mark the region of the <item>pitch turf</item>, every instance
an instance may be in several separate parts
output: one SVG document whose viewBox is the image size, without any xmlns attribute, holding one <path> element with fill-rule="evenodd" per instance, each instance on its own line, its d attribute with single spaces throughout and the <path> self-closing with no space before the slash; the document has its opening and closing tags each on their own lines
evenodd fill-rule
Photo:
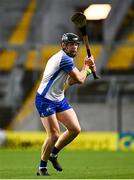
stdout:
<svg viewBox="0 0 134 180">
<path fill-rule="evenodd" d="M 61 154 L 59 158 L 62 165 L 64 169 L 63 172 L 58 172 L 52 168 L 51 164 L 50 163 L 48 164 L 49 168 L 48 168 L 50 175 L 51 176 L 47 177 L 36 176 L 36 172 L 39 161 L 40 155 L 40 151 L 38 150 L 34 150 L 30 149 L 26 150 L 18 150 L 0 149 L 0 179 L 39 179 L 43 178 L 44 179 L 133 179 L 134 177 L 134 153 L 130 152 L 102 152 L 80 151 L 66 151 L 64 150 Z"/>
</svg>

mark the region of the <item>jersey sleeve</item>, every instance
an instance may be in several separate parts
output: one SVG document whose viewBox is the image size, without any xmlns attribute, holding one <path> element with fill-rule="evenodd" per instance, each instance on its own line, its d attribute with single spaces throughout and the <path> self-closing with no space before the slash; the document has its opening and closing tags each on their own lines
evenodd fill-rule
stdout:
<svg viewBox="0 0 134 180">
<path fill-rule="evenodd" d="M 67 56 L 63 56 L 60 63 L 60 68 L 67 73 L 68 73 L 73 70 L 73 69 L 75 66 L 73 61 L 71 60 L 73 59 Z"/>
</svg>

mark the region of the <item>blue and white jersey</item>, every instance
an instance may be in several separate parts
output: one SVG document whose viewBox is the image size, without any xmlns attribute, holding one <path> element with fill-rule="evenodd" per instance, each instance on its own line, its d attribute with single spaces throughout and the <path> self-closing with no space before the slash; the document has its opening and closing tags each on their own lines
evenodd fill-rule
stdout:
<svg viewBox="0 0 134 180">
<path fill-rule="evenodd" d="M 70 57 L 62 50 L 59 51 L 59 52 L 54 55 L 48 60 L 43 76 L 42 80 L 38 89 L 37 92 L 44 97 L 50 100 L 55 101 L 59 101 L 63 100 L 64 96 L 64 84 L 68 77 L 68 73 L 73 70 L 73 69 L 75 66 L 73 60 L 74 59 Z"/>
</svg>

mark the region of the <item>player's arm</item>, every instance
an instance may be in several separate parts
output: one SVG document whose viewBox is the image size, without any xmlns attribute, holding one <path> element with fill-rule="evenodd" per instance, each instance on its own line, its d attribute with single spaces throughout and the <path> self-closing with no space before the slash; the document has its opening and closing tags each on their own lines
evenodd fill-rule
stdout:
<svg viewBox="0 0 134 180">
<path fill-rule="evenodd" d="M 89 57 L 91 58 L 86 57 L 84 61 L 84 64 L 82 69 L 80 72 L 76 67 L 70 72 L 69 73 L 70 78 L 69 76 L 68 80 L 68 84 L 71 85 L 76 84 L 80 84 L 84 83 L 84 82 L 86 78 L 91 72 L 89 69 L 93 69 L 93 71 L 96 71 L 96 69 L 93 56 Z"/>
<path fill-rule="evenodd" d="M 68 84 L 71 85 L 76 84 L 80 84 L 84 83 L 85 80 L 87 76 L 87 74 L 86 70 L 90 69 L 87 67 L 89 66 L 85 66 L 85 68 L 84 66 L 80 72 L 76 67 L 69 73 Z"/>
</svg>

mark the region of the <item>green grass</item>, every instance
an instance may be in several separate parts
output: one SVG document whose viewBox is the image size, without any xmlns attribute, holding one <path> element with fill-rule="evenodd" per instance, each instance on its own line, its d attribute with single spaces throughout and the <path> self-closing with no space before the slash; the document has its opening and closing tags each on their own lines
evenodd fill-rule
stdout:
<svg viewBox="0 0 134 180">
<path fill-rule="evenodd" d="M 40 178 L 47 179 L 102 179 L 130 179 L 134 178 L 134 153 L 130 152 L 93 152 L 85 150 L 81 151 L 68 151 L 66 150 L 62 151 L 59 158 L 62 165 L 64 169 L 63 172 L 56 172 L 52 167 L 50 163 L 48 165 L 48 170 L 51 176 L 47 177 L 40 177 L 36 176 L 36 171 L 39 163 L 40 155 L 40 151 L 38 150 L 28 149 L 26 150 L 0 149 L 0 179 L 42 179 Z"/>
</svg>

